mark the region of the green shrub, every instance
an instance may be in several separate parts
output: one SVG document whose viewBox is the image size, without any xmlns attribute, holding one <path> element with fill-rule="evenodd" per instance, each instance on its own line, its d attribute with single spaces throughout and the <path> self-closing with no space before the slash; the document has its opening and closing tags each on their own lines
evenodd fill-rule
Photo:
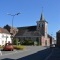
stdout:
<svg viewBox="0 0 60 60">
<path fill-rule="evenodd" d="M 23 40 L 25 41 L 21 44 L 24 45 L 34 45 L 34 44 L 33 40 Z"/>
<path fill-rule="evenodd" d="M 14 39 L 13 38 L 13 43 L 14 45 L 18 45 L 20 41 L 19 40 L 18 38 Z"/>
</svg>

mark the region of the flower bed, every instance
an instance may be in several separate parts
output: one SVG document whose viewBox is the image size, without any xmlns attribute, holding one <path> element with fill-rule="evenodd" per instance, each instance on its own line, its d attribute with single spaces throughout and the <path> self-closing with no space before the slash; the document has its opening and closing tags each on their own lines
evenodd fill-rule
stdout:
<svg viewBox="0 0 60 60">
<path fill-rule="evenodd" d="M 24 46 L 18 45 L 14 45 L 14 49 L 21 50 L 25 49 L 24 48 Z"/>
<path fill-rule="evenodd" d="M 5 46 L 0 46 L 0 48 L 3 48 Z"/>
</svg>

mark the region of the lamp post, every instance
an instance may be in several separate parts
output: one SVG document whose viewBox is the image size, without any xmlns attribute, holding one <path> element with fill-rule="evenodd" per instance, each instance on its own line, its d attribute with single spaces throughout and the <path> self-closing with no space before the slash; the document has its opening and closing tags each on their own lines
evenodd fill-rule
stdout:
<svg viewBox="0 0 60 60">
<path fill-rule="evenodd" d="M 15 16 L 20 14 L 21 13 L 11 14 L 8 13 L 8 15 L 12 16 L 12 27 L 11 32 L 12 30 L 11 35 L 13 38 L 13 24 L 14 18 Z"/>
</svg>

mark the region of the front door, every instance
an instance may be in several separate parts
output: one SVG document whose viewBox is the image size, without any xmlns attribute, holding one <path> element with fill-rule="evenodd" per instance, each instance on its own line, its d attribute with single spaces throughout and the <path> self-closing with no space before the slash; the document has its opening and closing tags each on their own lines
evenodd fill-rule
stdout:
<svg viewBox="0 0 60 60">
<path fill-rule="evenodd" d="M 47 40 L 45 40 L 45 46 L 47 46 Z"/>
</svg>

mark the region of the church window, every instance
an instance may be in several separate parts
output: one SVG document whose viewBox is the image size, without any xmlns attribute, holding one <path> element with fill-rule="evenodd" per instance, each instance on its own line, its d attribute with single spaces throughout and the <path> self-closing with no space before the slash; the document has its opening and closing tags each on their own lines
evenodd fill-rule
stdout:
<svg viewBox="0 0 60 60">
<path fill-rule="evenodd" d="M 47 47 L 47 41 L 46 39 L 45 44 Z"/>
<path fill-rule="evenodd" d="M 39 26 L 40 28 L 40 23 Z"/>
<path fill-rule="evenodd" d="M 41 26 L 43 24 L 40 24 L 40 28 Z"/>
<path fill-rule="evenodd" d="M 40 24 L 40 27 L 44 26 L 42 25 L 44 24 Z"/>
</svg>

